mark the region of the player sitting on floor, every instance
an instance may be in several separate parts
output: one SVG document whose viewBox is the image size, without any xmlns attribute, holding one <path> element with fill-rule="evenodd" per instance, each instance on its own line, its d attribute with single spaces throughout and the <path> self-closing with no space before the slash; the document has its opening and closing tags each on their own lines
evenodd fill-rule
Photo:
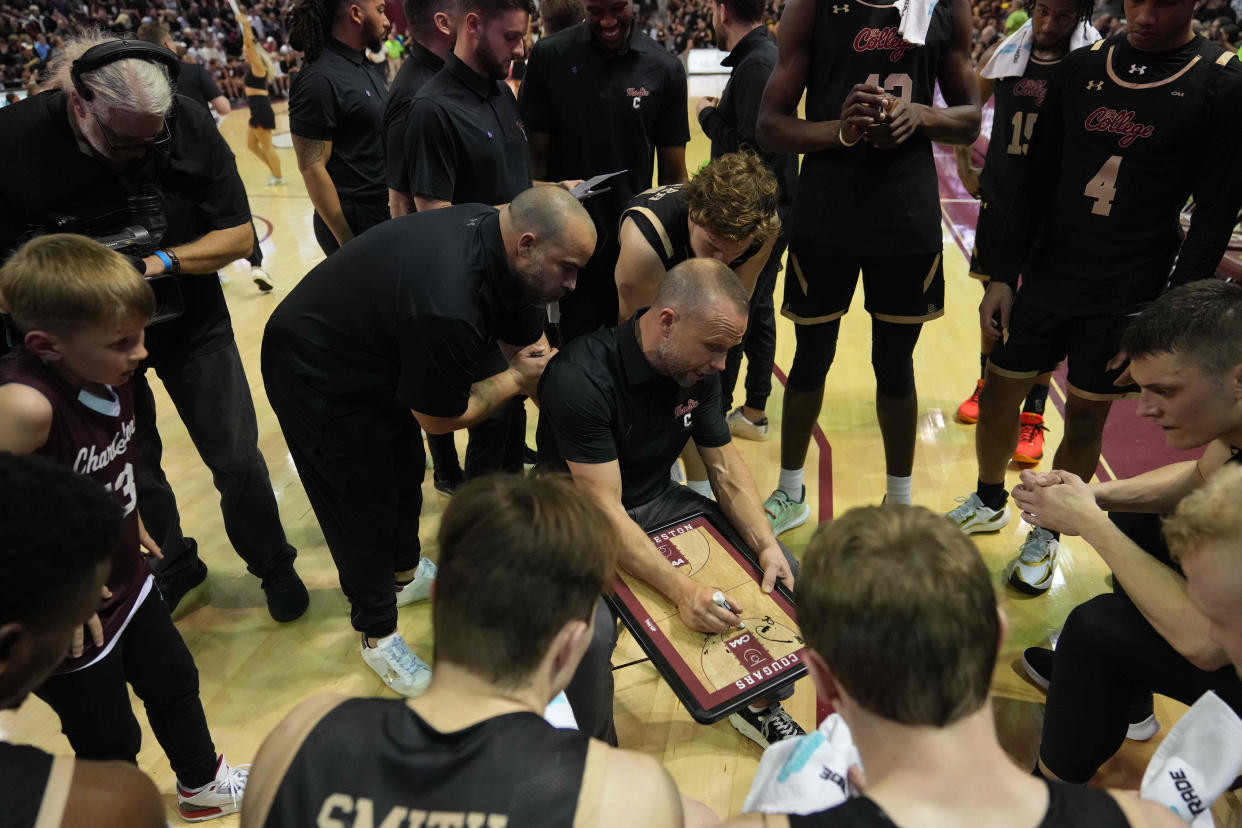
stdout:
<svg viewBox="0 0 1242 828">
<path fill-rule="evenodd" d="M 0 544 L 0 710 L 17 710 L 26 698 L 68 654 L 73 637 L 99 608 L 101 591 L 111 569 L 109 553 L 121 533 L 122 512 L 101 486 L 50 460 L 0 453 L 0 486 L 6 494 L 0 516 L 5 541 Z M 13 828 L 56 825 L 65 828 L 164 828 L 164 806 L 153 783 L 135 767 L 122 762 L 95 762 L 52 756 L 33 747 L 0 742 L 0 777 L 5 780 L 5 792 L 0 798 L 4 824 Z"/>
<path fill-rule="evenodd" d="M 1171 828 L 1185 825 L 1162 807 L 1123 794 L 1039 780 L 1019 769 L 998 743 L 988 690 L 1007 622 L 996 603 L 991 576 L 973 543 L 940 517 L 919 506 L 860 507 L 818 528 L 807 549 L 800 578 L 798 617 L 807 646 L 806 660 L 821 699 L 834 707 L 848 725 L 865 771 L 865 795 L 825 811 L 802 816 L 754 815 L 729 823 L 733 826 L 837 826 L 864 827 L 1014 826 L 1118 828 L 1145 825 Z"/>
<path fill-rule="evenodd" d="M 215 751 L 199 697 L 197 667 L 158 593 L 142 548 L 158 558 L 159 550 L 142 526 L 136 502 L 133 393 L 129 381 L 145 356 L 144 329 L 155 309 L 155 296 L 146 281 L 124 257 L 85 237 L 59 233 L 30 240 L 0 270 L 0 299 L 22 335 L 21 347 L 0 360 L 0 451 L 47 456 L 106 487 L 125 512 L 124 530 L 112 550 L 112 566 L 97 613 L 76 633 L 70 655 L 34 693 L 56 711 L 64 733 L 79 759 L 136 761 L 142 737 L 126 684 L 143 700 L 150 725 L 175 772 L 180 813 L 186 821 L 202 821 L 237 811 L 244 791 L 247 769 L 233 768 Z"/>
<path fill-rule="evenodd" d="M 755 553 L 764 573 L 764 590 L 770 592 L 778 578 L 792 590 L 798 563 L 777 541 L 763 512 L 753 480 L 731 439 L 721 403 L 719 374 L 729 349 L 740 343 L 748 316 L 747 292 L 733 271 L 719 261 L 697 258 L 682 262 L 667 273 L 650 308 L 641 309 L 625 324 L 575 339 L 549 362 L 538 388 L 542 415 L 550 420 L 558 448 L 576 483 L 600 500 L 622 540 L 618 565 L 632 576 L 648 584 L 675 605 L 688 628 L 714 634 L 738 625 L 743 607 L 721 608 L 712 597 L 719 586 L 698 581 L 670 565 L 646 534 L 699 511 Z M 598 713 L 612 708 L 611 652 L 616 640 L 616 624 L 601 602 L 594 642 L 575 681 L 592 682 Z M 804 732 L 777 701 L 766 700 L 742 709 L 730 719 L 738 730 L 761 746 Z M 668 470 L 692 437 L 699 450 L 720 505 L 670 481 Z M 786 699 L 794 692 L 791 684 L 777 698 Z"/>
<path fill-rule="evenodd" d="M 435 670 L 428 691 L 412 701 L 318 695 L 300 704 L 267 739 L 258 756 L 241 823 L 245 828 L 358 824 L 365 812 L 368 824 L 527 826 L 681 826 L 683 805 L 668 773 L 651 757 L 609 747 L 581 732 L 555 729 L 540 716 L 551 699 L 567 685 L 590 642 L 596 602 L 613 577 L 617 537 L 602 509 L 564 477 L 488 476 L 465 483 L 444 512 L 439 531 L 440 558 L 433 599 Z M 686 801 L 697 820 L 716 823 L 704 806 Z"/>
</svg>

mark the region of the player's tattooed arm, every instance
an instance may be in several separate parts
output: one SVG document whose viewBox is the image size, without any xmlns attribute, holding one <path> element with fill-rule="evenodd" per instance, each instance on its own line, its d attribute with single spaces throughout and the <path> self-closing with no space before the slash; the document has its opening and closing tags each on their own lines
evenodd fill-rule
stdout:
<svg viewBox="0 0 1242 828">
<path fill-rule="evenodd" d="M 797 117 L 797 107 L 806 85 L 812 60 L 812 45 L 816 0 L 790 0 L 785 4 L 778 36 L 779 50 L 778 62 L 767 83 L 759 109 L 756 137 L 761 147 L 769 152 L 804 153 L 842 147 L 838 134 L 841 121 L 808 121 Z"/>
</svg>

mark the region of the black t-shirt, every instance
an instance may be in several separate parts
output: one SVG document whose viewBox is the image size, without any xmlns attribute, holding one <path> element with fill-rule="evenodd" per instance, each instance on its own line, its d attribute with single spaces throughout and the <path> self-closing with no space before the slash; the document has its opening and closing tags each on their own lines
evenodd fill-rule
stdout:
<svg viewBox="0 0 1242 828">
<path fill-rule="evenodd" d="M 634 196 L 652 186 L 656 148 L 683 146 L 689 141 L 687 82 L 683 64 L 635 27 L 626 48 L 610 55 L 595 40 L 586 22 L 539 40 L 532 49 L 518 101 L 527 130 L 548 135 L 547 170 L 548 180 L 586 179 L 598 174 L 627 170 L 626 174 L 609 180 L 610 192 L 589 199 L 586 203 L 592 214 L 607 217 L 601 228 L 612 233 L 618 216 Z"/>
<path fill-rule="evenodd" d="M 405 154 L 411 161 L 409 193 L 461 204 L 471 202 L 497 205 L 508 202 L 532 184 L 529 149 L 516 101 L 506 83 L 481 77 L 452 54 L 441 71 L 422 87 L 414 100 L 405 137 Z"/>
<path fill-rule="evenodd" d="M 1031 56 L 1023 76 L 995 79 L 993 89 L 994 108 L 992 130 L 980 182 L 983 200 L 988 202 L 989 208 L 1000 211 L 1014 200 L 1025 181 L 1028 145 L 1047 94 L 1049 80 L 1060 60 L 1044 61 Z"/>
<path fill-rule="evenodd" d="M 550 421 L 563 460 L 593 465 L 618 460 L 622 479 L 622 503 L 628 509 L 643 505 L 664 492 L 671 484 L 668 471 L 691 437 L 699 447 L 714 448 L 730 443 L 731 437 L 722 409 L 719 373 L 714 373 L 688 388 L 678 385 L 673 379 L 656 373 L 639 346 L 636 329 L 645 308 L 619 327 L 601 330 L 572 340 L 549 362 L 539 384 L 540 413 Z"/>
<path fill-rule="evenodd" d="M 182 62 L 179 76 L 177 82 L 177 93 L 193 100 L 207 108 L 212 100 L 223 95 L 222 91 L 211 77 L 204 66 L 194 63 Z"/>
<path fill-rule="evenodd" d="M 405 153 L 404 145 L 408 121 L 414 98 L 419 91 L 444 65 L 444 60 L 416 41 L 411 40 L 407 46 L 407 56 L 392 83 L 383 117 L 383 125 L 387 187 L 406 194 L 409 190 L 410 163 Z"/>
<path fill-rule="evenodd" d="M 316 394 L 311 406 L 333 399 L 413 409 L 432 416 L 455 417 L 466 411 L 471 384 L 497 372 L 497 339 L 521 347 L 537 341 L 542 333 L 543 308 L 532 305 L 511 273 L 500 233 L 498 211 L 488 205 L 464 204 L 425 213 L 415 213 L 379 224 L 313 268 L 274 310 L 264 335 L 265 360 L 279 348 L 279 367 L 300 377 Z"/>
<path fill-rule="evenodd" d="M 319 56 L 296 74 L 291 85 L 289 111 L 292 135 L 312 140 L 332 142 L 332 151 L 325 166 L 340 198 L 351 201 L 387 204 L 384 151 L 381 128 L 387 97 L 386 68 L 330 37 Z"/>
<path fill-rule="evenodd" d="M 174 98 L 174 114 L 167 122 L 172 136 L 166 151 L 151 150 L 147 156 L 117 171 L 82 150 L 69 123 L 66 95 L 53 89 L 0 110 L 0 157 L 5 159 L 5 173 L 0 178 L 0 259 L 6 258 L 26 235 L 36 232 L 78 232 L 98 237 L 112 234 L 133 223 L 131 212 L 121 210 L 130 198 L 140 201 L 154 196 L 168 223 L 161 244 L 169 247 L 195 240 L 211 231 L 236 227 L 250 221 L 249 204 L 231 151 L 206 110 L 181 95 Z M 215 272 L 207 274 L 182 274 L 176 279 L 184 300 L 185 313 L 179 318 L 150 327 L 146 343 L 152 363 L 174 357 L 180 348 L 226 346 L 232 339 L 227 307 Z"/>
<path fill-rule="evenodd" d="M 1028 183 L 1011 211 L 1020 221 L 1011 222 L 992 277 L 1013 284 L 1020 269 L 1024 273 L 1023 289 L 1082 314 L 1127 314 L 1139 311 L 1166 287 L 1176 257 L 1175 283 L 1211 277 L 1225 251 L 1242 202 L 1242 67 L 1236 57 L 1198 36 L 1179 49 L 1163 53 L 1143 52 L 1130 46 L 1124 34 L 1068 54 L 1055 71 L 1029 149 Z M 1192 195 L 1196 206 L 1184 245 L 1179 226 L 1180 211 Z M 1036 230 L 1042 227 L 1040 243 L 1025 270 L 1021 267 Z"/>
<path fill-rule="evenodd" d="M 825 246 L 850 254 L 897 255 L 939 251 L 942 247 L 939 191 L 930 138 L 916 133 L 897 148 L 878 148 L 862 140 L 855 146 L 805 154 L 788 232 L 820 239 Z M 897 5 L 819 2 L 816 9 L 806 95 L 806 118 L 810 121 L 838 121 L 843 103 L 855 83 L 877 84 L 907 102 L 933 105 L 933 89 L 952 35 L 951 3 L 936 4 L 923 46 L 910 45 L 898 33 L 900 18 Z"/>
</svg>

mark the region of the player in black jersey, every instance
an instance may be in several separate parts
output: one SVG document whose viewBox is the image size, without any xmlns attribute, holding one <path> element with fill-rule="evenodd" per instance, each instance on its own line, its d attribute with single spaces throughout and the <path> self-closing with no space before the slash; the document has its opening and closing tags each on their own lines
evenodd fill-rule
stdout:
<svg viewBox="0 0 1242 828">
<path fill-rule="evenodd" d="M 546 475 L 534 478 L 492 476 L 467 482 L 445 510 L 439 531 L 440 563 L 433 606 L 436 671 L 429 690 L 417 699 L 406 701 L 319 695 L 298 706 L 267 739 L 254 763 L 251 791 L 241 817 L 245 828 L 339 824 L 365 812 L 374 823 L 549 828 L 576 826 L 682 826 L 684 808 L 669 774 L 651 757 L 609 747 L 578 731 L 557 729 L 540 717 L 550 700 L 567 685 L 591 640 L 596 602 L 613 577 L 618 539 L 604 510 L 563 475 Z M 703 806 L 688 802 L 691 814 L 714 821 Z"/>
<path fill-rule="evenodd" d="M 795 322 L 797 344 L 784 398 L 780 482 L 765 506 L 777 533 L 802 524 L 809 516 L 802 471 L 812 430 L 822 405 L 824 382 L 835 352 L 840 319 L 849 307 L 861 268 L 872 325 L 872 360 L 877 383 L 876 408 L 885 451 L 888 502 L 909 502 L 917 407 L 912 356 L 922 323 L 944 314 L 939 193 L 930 142 L 965 144 L 973 141 L 979 130 L 978 90 L 969 65 L 971 13 L 967 0 L 936 3 L 923 33 L 913 21 L 902 22 L 901 3 L 789 1 L 780 25 L 778 64 L 768 81 L 759 117 L 757 139 L 769 151 L 805 153 L 789 227 L 790 265 L 782 314 Z M 933 107 L 932 93 L 938 82 L 949 107 Z M 805 121 L 795 114 L 804 89 L 807 93 Z M 903 40 L 901 32 L 924 41 L 922 46 Z"/>
<path fill-rule="evenodd" d="M 978 79 L 982 104 L 995 96 L 992 127 L 983 171 L 971 164 L 972 146 L 955 147 L 959 176 L 967 191 L 981 200 L 970 263 L 970 275 L 987 285 L 994 251 L 1009 217 L 1004 209 L 1024 181 L 1027 144 L 1046 96 L 1048 80 L 1061 59 L 1069 52 L 1074 32 L 1087 32 L 1086 23 L 1093 9 L 1093 0 L 1036 0 L 1032 9 L 1032 22 L 1011 39 L 997 43 L 981 57 Z M 1037 377 L 1024 403 L 1021 420 L 1021 435 L 1012 459 L 1022 463 L 1038 463 L 1043 453 L 1043 412 L 1050 380 L 1050 372 Z M 978 400 L 995 336 L 989 330 L 981 333 L 980 377 L 971 396 L 957 408 L 956 418 L 970 425 L 978 421 Z M 995 55 L 1003 43 L 1011 44 L 1000 56 Z"/>
<path fill-rule="evenodd" d="M 1133 318 L 1168 285 L 1213 276 L 1242 206 L 1242 65 L 1235 57 L 1191 32 L 1194 0 L 1132 0 L 1126 4 L 1129 31 L 1066 55 L 1053 78 L 1028 151 L 1028 181 L 1017 195 L 979 315 L 983 330 L 1006 334 L 990 356 L 976 436 L 978 486 L 949 514 L 966 533 L 997 531 L 1009 520 L 1004 474 L 1018 435 L 1018 408 L 1036 376 L 1069 356 L 1065 434 L 1052 465 L 1089 480 L 1096 467 L 1109 406 L 1130 386 L 1119 341 Z M 1057 533 L 1040 527 L 1027 534 L 1009 580 L 1019 590 L 1040 593 L 1053 583 L 1059 544 Z M 1183 243 L 1178 214 L 1192 195 L 1196 209 Z M 1024 279 L 1015 299 L 1018 273 Z"/>
<path fill-rule="evenodd" d="M 70 642 L 99 608 L 101 590 L 109 574 L 109 556 L 121 532 L 121 510 L 102 486 L 49 459 L 0 453 L 0 489 L 6 493 L 0 516 L 5 541 L 0 546 L 0 710 L 16 710 L 69 653 Z M 66 828 L 162 828 L 166 825 L 162 800 L 150 779 L 129 763 L 88 761 L 52 756 L 33 747 L 0 741 L 0 776 L 5 782 L 0 801 L 4 824 L 13 828 L 54 825 Z"/>
<path fill-rule="evenodd" d="M 988 690 L 1008 621 L 997 603 L 988 570 L 974 544 L 941 518 L 922 507 L 859 507 L 819 527 L 807 548 L 799 584 L 798 620 L 807 644 L 806 661 L 821 700 L 841 715 L 859 752 L 866 776 L 865 793 L 831 809 L 802 816 L 754 815 L 730 822 L 729 826 L 839 826 L 853 828 L 956 825 L 1121 828 L 1130 825 L 1169 828 L 1185 825 L 1161 806 L 1125 794 L 1041 780 L 1018 769 L 998 741 Z"/>
</svg>

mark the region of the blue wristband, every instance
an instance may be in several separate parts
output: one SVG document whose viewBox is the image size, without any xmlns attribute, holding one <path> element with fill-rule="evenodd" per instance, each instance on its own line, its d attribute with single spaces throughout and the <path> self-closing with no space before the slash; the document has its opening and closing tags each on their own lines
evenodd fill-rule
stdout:
<svg viewBox="0 0 1242 828">
<path fill-rule="evenodd" d="M 163 264 L 165 273 L 171 271 L 172 267 L 172 260 L 164 250 L 160 249 L 153 250 L 153 255 L 157 257 Z"/>
</svg>

